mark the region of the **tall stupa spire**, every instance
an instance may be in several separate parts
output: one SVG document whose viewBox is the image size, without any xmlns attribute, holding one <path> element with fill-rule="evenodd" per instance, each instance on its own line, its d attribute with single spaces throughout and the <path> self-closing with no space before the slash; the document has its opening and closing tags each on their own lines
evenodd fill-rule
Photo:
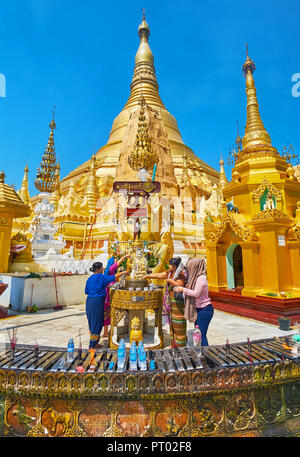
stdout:
<svg viewBox="0 0 300 457">
<path fill-rule="evenodd" d="M 18 193 L 23 202 L 27 205 L 31 207 L 31 203 L 29 191 L 28 186 L 28 173 L 29 171 L 27 163 L 24 169 L 24 175 L 21 187 L 19 192 Z"/>
<path fill-rule="evenodd" d="M 97 201 L 98 195 L 98 190 L 96 180 L 96 161 L 95 150 L 90 160 L 90 167 L 89 174 L 85 191 L 85 195 L 87 199 L 89 210 L 89 211 L 94 212 L 96 208 Z"/>
<path fill-rule="evenodd" d="M 54 192 L 58 184 L 56 178 L 56 160 L 54 138 L 54 129 L 56 129 L 56 124 L 54 119 L 55 109 L 54 105 L 53 114 L 53 118 L 49 126 L 51 130 L 46 148 L 44 153 L 42 157 L 41 167 L 37 169 L 37 173 L 35 181 L 35 187 L 41 192 L 47 192 L 51 193 Z"/>
<path fill-rule="evenodd" d="M 250 58 L 248 54 L 248 46 L 246 43 L 246 60 L 244 64 L 242 69 L 244 73 L 246 80 L 247 108 L 247 122 L 244 136 L 242 141 L 243 149 L 253 146 L 271 146 L 271 139 L 263 124 L 260 114 L 259 109 L 256 93 L 255 83 L 254 81 L 253 74 L 256 69 L 254 62 Z"/>
<path fill-rule="evenodd" d="M 221 158 L 219 163 L 220 167 L 220 177 L 219 186 L 223 192 L 223 190 L 227 183 L 225 172 L 224 165 L 224 161 L 221 153 Z"/>
<path fill-rule="evenodd" d="M 145 98 L 147 103 L 161 108 L 165 108 L 163 103 L 160 98 L 159 93 L 159 88 L 155 73 L 154 62 L 154 57 L 149 45 L 150 28 L 145 18 L 145 10 L 143 10 L 143 16 L 142 21 L 138 28 L 138 34 L 140 38 L 140 42 L 138 50 L 135 57 L 135 64 L 134 73 L 131 85 L 131 94 L 124 108 L 125 109 L 133 106 L 137 106 L 142 94 Z"/>
</svg>

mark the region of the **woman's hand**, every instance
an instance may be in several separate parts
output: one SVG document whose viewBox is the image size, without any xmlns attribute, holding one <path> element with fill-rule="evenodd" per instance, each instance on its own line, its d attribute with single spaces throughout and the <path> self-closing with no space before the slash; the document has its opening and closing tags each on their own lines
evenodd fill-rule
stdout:
<svg viewBox="0 0 300 457">
<path fill-rule="evenodd" d="M 180 286 L 176 286 L 174 289 L 175 292 L 180 293 L 184 291 L 184 287 Z"/>
</svg>

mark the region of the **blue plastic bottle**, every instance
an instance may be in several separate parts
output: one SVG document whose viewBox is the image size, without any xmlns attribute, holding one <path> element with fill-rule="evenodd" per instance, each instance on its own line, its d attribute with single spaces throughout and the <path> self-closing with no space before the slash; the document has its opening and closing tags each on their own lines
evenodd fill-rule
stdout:
<svg viewBox="0 0 300 457">
<path fill-rule="evenodd" d="M 146 352 L 143 346 L 142 347 L 140 351 L 139 358 L 139 364 L 140 370 L 147 370 L 147 369 Z"/>
<path fill-rule="evenodd" d="M 123 371 L 125 364 L 125 358 L 126 354 L 125 343 L 124 339 L 122 339 L 119 344 L 118 351 L 118 369 L 119 371 Z"/>
<path fill-rule="evenodd" d="M 131 345 L 130 352 L 130 359 L 129 357 L 130 365 L 130 370 L 132 371 L 136 371 L 137 369 L 137 347 L 135 341 L 133 341 Z"/>
<path fill-rule="evenodd" d="M 72 362 L 74 358 L 74 343 L 73 339 L 69 339 L 69 341 L 67 347 L 67 360 L 68 362 Z"/>
<path fill-rule="evenodd" d="M 150 360 L 149 365 L 149 369 L 151 370 L 155 370 L 155 361 L 154 360 Z"/>
</svg>

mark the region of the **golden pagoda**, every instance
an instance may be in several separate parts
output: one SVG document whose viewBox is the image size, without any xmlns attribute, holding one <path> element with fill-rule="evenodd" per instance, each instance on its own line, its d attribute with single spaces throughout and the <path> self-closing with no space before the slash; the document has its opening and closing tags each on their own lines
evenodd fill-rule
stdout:
<svg viewBox="0 0 300 457">
<path fill-rule="evenodd" d="M 90 255 L 85 247 L 93 242 L 93 254 L 100 254 L 104 243 L 115 229 L 115 216 L 113 204 L 105 205 L 106 197 L 113 197 L 113 182 L 120 180 L 137 180 L 137 169 L 140 165 L 139 149 L 143 140 L 148 149 L 144 156 L 144 165 L 150 169 L 157 162 L 156 180 L 161 183 L 160 197 L 177 198 L 179 202 L 188 196 L 194 200 L 191 206 L 192 211 L 182 223 L 183 213 L 182 209 L 175 212 L 174 239 L 183 243 L 181 248 L 194 253 L 195 247 L 190 245 L 197 242 L 196 197 L 210 197 L 213 185 L 219 183 L 219 173 L 196 156 L 192 150 L 183 142 L 175 118 L 167 110 L 160 97 L 154 64 L 154 57 L 149 45 L 150 29 L 143 14 L 142 22 L 138 28 L 140 43 L 136 55 L 130 95 L 122 111 L 114 120 L 107 144 L 99 149 L 92 160 L 84 163 L 67 175 L 60 183 L 61 198 L 56 204 L 56 222 L 60 224 L 62 234 L 67 243 L 66 250 L 75 243 L 77 255 L 85 248 L 86 256 Z M 147 132 L 147 139 L 142 137 Z M 182 184 L 187 188 L 183 191 Z"/>
<path fill-rule="evenodd" d="M 249 57 L 247 48 L 247 55 L 243 70 L 246 81 L 247 107 L 247 122 L 242 142 L 237 151 L 235 165 L 232 171 L 232 181 L 224 186 L 223 193 L 226 203 L 222 217 L 205 223 L 208 280 L 212 298 L 216 303 L 220 303 L 220 309 L 234 311 L 228 304 L 228 292 L 239 291 L 238 298 L 230 295 L 231 304 L 243 314 L 250 316 L 268 316 L 273 314 L 273 319 L 279 315 L 300 314 L 300 184 L 294 175 L 295 170 L 271 143 L 271 139 L 261 119 L 253 74 L 256 68 L 254 63 Z M 276 305 L 268 303 L 276 300 Z M 287 302 L 292 299 L 292 304 Z"/>
</svg>

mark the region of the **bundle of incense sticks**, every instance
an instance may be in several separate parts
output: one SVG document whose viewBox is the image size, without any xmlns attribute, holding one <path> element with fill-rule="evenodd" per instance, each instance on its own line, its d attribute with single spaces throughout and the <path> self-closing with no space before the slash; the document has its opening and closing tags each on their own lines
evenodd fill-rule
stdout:
<svg viewBox="0 0 300 457">
<path fill-rule="evenodd" d="M 38 357 L 39 351 L 39 346 L 37 342 L 37 340 L 35 340 L 35 349 L 34 354 L 35 352 L 35 357 Z"/>
<path fill-rule="evenodd" d="M 17 341 L 17 333 L 18 329 L 15 327 L 13 327 L 12 332 L 12 334 L 10 330 L 8 330 L 8 334 L 10 343 L 12 349 L 15 349 Z"/>
<path fill-rule="evenodd" d="M 250 354 L 251 350 L 251 346 L 250 339 L 248 336 L 247 341 L 248 347 L 248 351 Z"/>
</svg>

